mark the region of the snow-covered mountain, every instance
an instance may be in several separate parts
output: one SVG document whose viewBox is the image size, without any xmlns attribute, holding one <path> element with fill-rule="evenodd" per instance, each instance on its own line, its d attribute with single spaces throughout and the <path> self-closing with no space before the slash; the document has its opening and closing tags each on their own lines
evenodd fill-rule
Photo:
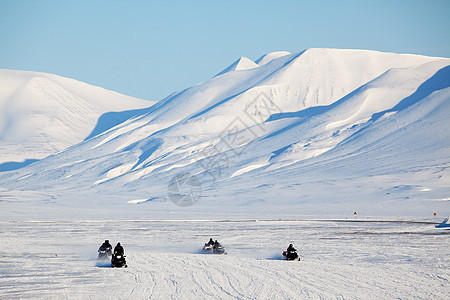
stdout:
<svg viewBox="0 0 450 300">
<path fill-rule="evenodd" d="M 244 213 L 342 215 L 355 211 L 368 215 L 428 215 L 435 211 L 449 213 L 450 116 L 450 59 L 360 50 L 311 49 L 296 53 L 277 52 L 265 55 L 254 63 L 242 57 L 212 79 L 163 99 L 144 112 L 104 132 L 55 155 L 48 157 L 25 168 L 0 175 L 0 192 L 13 203 L 17 201 L 38 206 L 48 200 L 64 207 L 110 208 L 114 210 L 141 212 L 180 210 L 191 212 Z M 147 206 L 136 206 L 131 204 L 143 203 Z M 172 202 L 181 206 L 194 205 L 178 208 Z"/>
<path fill-rule="evenodd" d="M 241 57 L 232 64 L 215 76 L 223 75 L 221 74 L 227 73 L 233 71 L 246 70 L 258 67 L 258 64 L 257 64 L 251 60 L 245 57 Z"/>
<path fill-rule="evenodd" d="M 123 95 L 71 79 L 44 73 L 1 69 L 0 74 L 0 171 L 2 166 L 17 164 L 24 161 L 30 162 L 60 151 L 80 142 L 91 135 L 125 120 L 125 116 L 138 113 L 129 111 L 150 107 L 155 102 L 138 99 Z"/>
</svg>

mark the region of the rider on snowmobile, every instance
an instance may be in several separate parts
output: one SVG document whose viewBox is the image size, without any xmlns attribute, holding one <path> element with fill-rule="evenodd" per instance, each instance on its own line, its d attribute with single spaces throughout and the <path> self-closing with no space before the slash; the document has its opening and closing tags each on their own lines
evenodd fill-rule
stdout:
<svg viewBox="0 0 450 300">
<path fill-rule="evenodd" d="M 288 248 L 287 247 L 287 251 L 288 253 L 292 251 L 292 252 L 296 252 L 296 250 L 293 246 L 293 244 L 290 244 Z"/>
<path fill-rule="evenodd" d="M 214 242 L 212 238 L 210 238 L 209 243 L 208 241 L 207 245 L 214 245 Z"/>
<path fill-rule="evenodd" d="M 100 246 L 99 251 L 105 251 L 109 249 L 110 251 L 112 248 L 112 246 L 109 242 L 109 240 L 105 240 L 105 242 Z"/>
<path fill-rule="evenodd" d="M 114 253 L 116 256 L 119 255 L 124 255 L 124 250 L 120 243 L 120 242 L 118 243 L 117 244 L 114 249 Z"/>
<path fill-rule="evenodd" d="M 288 260 L 300 260 L 297 253 L 296 254 L 296 250 L 293 245 L 294 244 L 290 244 L 286 251 L 283 252 L 283 254 L 286 258 Z"/>
<path fill-rule="evenodd" d="M 112 267 L 127 267 L 127 266 L 124 254 L 124 250 L 120 243 L 120 242 L 115 246 L 114 251 L 114 255 L 112 256 L 111 263 Z"/>
</svg>

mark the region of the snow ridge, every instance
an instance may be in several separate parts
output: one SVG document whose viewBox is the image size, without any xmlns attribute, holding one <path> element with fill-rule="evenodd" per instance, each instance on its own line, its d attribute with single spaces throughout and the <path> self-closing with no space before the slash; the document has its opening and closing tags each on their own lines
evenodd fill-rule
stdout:
<svg viewBox="0 0 450 300">
<path fill-rule="evenodd" d="M 259 67 L 258 64 L 257 64 L 251 60 L 245 57 L 241 57 L 225 69 L 216 75 L 217 76 L 219 76 L 226 73 L 234 71 L 245 70 L 251 69 Z"/>
</svg>

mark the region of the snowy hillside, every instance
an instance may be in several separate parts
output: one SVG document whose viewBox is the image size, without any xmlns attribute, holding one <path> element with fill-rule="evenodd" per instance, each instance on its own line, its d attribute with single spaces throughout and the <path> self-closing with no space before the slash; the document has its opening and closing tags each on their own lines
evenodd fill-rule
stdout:
<svg viewBox="0 0 450 300">
<path fill-rule="evenodd" d="M 7 165 L 20 165 L 20 162 L 40 159 L 65 149 L 84 140 L 95 130 L 99 131 L 125 120 L 121 114 L 111 114 L 111 112 L 121 112 L 125 115 L 132 113 L 126 111 L 146 108 L 151 106 L 154 102 L 133 98 L 74 80 L 54 75 L 34 72 L 7 70 L 2 69 L 0 73 L 0 170 L 7 169 Z M 98 123 L 100 116 L 104 117 Z"/>
<path fill-rule="evenodd" d="M 261 57 L 256 64 L 243 57 L 213 78 L 162 100 L 144 112 L 89 140 L 19 170 L 0 175 L 0 191 L 9 202 L 4 206 L 11 209 L 18 203 L 39 207 L 43 203 L 55 203 L 54 209 L 72 206 L 74 215 L 81 216 L 86 208 L 93 214 L 106 216 L 112 211 L 124 215 L 130 213 L 134 215 L 173 211 L 192 213 L 294 215 L 333 215 L 344 216 L 355 210 L 364 215 L 393 216 L 401 215 L 428 216 L 434 212 L 450 214 L 449 166 L 450 162 L 450 59 L 359 50 L 311 49 L 297 53 L 278 52 Z"/>
</svg>

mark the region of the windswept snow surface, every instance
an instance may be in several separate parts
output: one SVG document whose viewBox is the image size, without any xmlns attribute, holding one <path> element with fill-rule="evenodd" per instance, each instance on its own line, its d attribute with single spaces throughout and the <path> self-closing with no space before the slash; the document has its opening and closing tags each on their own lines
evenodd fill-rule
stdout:
<svg viewBox="0 0 450 300">
<path fill-rule="evenodd" d="M 0 171 L 5 171 L 15 166 L 19 167 L 21 162 L 25 161 L 31 162 L 63 150 L 82 141 L 94 132 L 98 133 L 126 120 L 125 116 L 131 116 L 144 112 L 131 110 L 147 108 L 156 103 L 123 95 L 71 79 L 44 73 L 0 69 Z"/>
<path fill-rule="evenodd" d="M 9 222 L 0 222 L 2 247 L 0 251 L 0 299 L 28 298 L 39 299 L 406 299 L 447 299 L 450 286 L 450 260 L 448 256 L 449 231 L 436 231 L 431 223 L 391 222 L 281 221 L 258 221 L 254 220 L 228 221 L 187 220 L 183 221 L 143 221 Z M 128 269 L 116 269 L 96 264 L 97 249 L 106 237 L 114 244 L 120 242 L 124 246 Z M 201 247 L 211 237 L 219 240 L 227 250 L 227 255 L 201 254 Z M 301 261 L 283 261 L 280 254 L 292 242 L 301 255 Z"/>
<path fill-rule="evenodd" d="M 450 113 L 450 59 L 359 50 L 310 49 L 296 54 L 280 53 L 261 58 L 257 66 L 236 68 L 195 86 L 167 97 L 139 115 L 72 147 L 19 170 L 0 174 L 0 192 L 6 220 L 45 218 L 61 218 L 61 212 L 70 208 L 70 216 L 78 218 L 99 218 L 110 215 L 125 218 L 148 216 L 156 217 L 165 211 L 194 216 L 204 215 L 287 216 L 309 215 L 346 217 L 356 211 L 363 216 L 408 216 L 426 218 L 434 214 L 449 215 Z M 176 207 L 181 197 L 194 206 Z M 191 181 L 178 179 L 193 176 Z"/>
</svg>

